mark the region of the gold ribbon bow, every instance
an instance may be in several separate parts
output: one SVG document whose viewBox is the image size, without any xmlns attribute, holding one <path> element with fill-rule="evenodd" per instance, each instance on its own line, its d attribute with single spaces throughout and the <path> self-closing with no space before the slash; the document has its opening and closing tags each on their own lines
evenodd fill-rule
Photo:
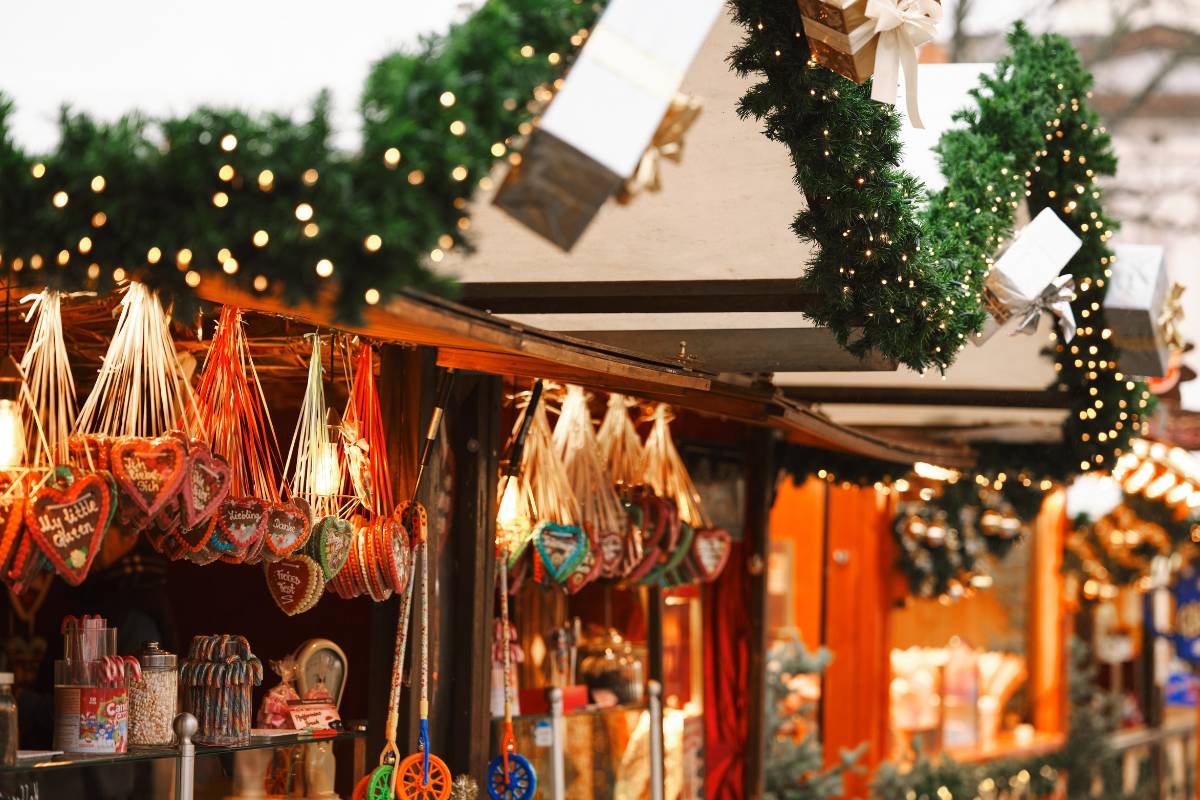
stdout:
<svg viewBox="0 0 1200 800">
<path fill-rule="evenodd" d="M 663 159 L 678 163 L 682 161 L 685 134 L 695 122 L 702 110 L 703 104 L 698 98 L 678 93 L 672 100 L 651 142 L 634 173 L 623 185 L 617 196 L 618 203 L 627 204 L 638 194 L 644 191 L 657 192 L 662 189 L 661 168 Z"/>
<path fill-rule="evenodd" d="M 1162 311 L 1157 322 L 1164 341 L 1172 351 L 1182 353 L 1185 349 L 1187 344 L 1183 329 L 1184 310 L 1182 300 L 1186 287 L 1178 283 L 1172 283 L 1167 295 Z"/>
</svg>

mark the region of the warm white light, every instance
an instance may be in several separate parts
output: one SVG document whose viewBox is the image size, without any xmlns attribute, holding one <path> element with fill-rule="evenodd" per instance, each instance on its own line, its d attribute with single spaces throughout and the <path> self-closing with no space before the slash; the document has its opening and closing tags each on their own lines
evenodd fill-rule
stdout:
<svg viewBox="0 0 1200 800">
<path fill-rule="evenodd" d="M 337 446 L 335 442 L 323 442 L 318 445 L 314 454 L 313 466 L 314 490 L 319 496 L 334 496 L 340 488 L 340 481 L 341 475 L 337 455 Z"/>
<path fill-rule="evenodd" d="M 943 481 L 958 480 L 959 474 L 957 471 L 938 466 L 925 462 L 916 462 L 913 467 L 913 472 L 918 476 L 930 480 Z"/>
<path fill-rule="evenodd" d="M 1174 487 L 1177 481 L 1176 476 L 1170 472 L 1165 472 L 1146 487 L 1144 494 L 1149 499 L 1157 499 Z"/>
<path fill-rule="evenodd" d="M 517 482 L 513 480 L 508 480 L 500 505 L 497 517 L 497 525 L 502 528 L 510 528 L 520 525 L 520 515 L 518 507 Z"/>
<path fill-rule="evenodd" d="M 1125 491 L 1130 494 L 1136 494 L 1146 487 L 1156 473 L 1156 466 L 1151 462 L 1148 461 L 1143 463 L 1131 476 L 1127 478 L 1124 484 Z"/>
<path fill-rule="evenodd" d="M 25 437 L 19 405 L 14 400 L 4 399 L 0 401 L 0 470 L 10 470 L 18 468 L 23 465 L 25 457 Z"/>
</svg>

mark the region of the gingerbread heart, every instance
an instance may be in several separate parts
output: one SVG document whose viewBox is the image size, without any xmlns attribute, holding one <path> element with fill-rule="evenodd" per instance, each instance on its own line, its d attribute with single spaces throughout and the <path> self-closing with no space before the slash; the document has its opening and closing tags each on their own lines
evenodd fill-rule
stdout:
<svg viewBox="0 0 1200 800">
<path fill-rule="evenodd" d="M 601 571 L 602 563 L 602 556 L 594 539 L 591 537 L 587 554 L 582 558 L 574 570 L 568 575 L 564 584 L 568 594 L 575 594 L 598 577 Z"/>
<path fill-rule="evenodd" d="M 26 526 L 37 546 L 63 578 L 71 585 L 78 585 L 83 581 L 99 549 L 100 543 L 113 517 L 114 495 L 111 485 L 104 475 L 94 473 L 74 478 L 72 483 L 64 488 L 53 484 L 44 485 L 34 493 L 25 510 Z"/>
<path fill-rule="evenodd" d="M 183 484 L 186 475 L 187 455 L 184 444 L 178 438 L 166 437 L 151 439 L 129 437 L 120 440 L 112 446 L 111 457 L 112 472 L 122 493 L 148 518 L 153 518 L 173 500 Z"/>
<path fill-rule="evenodd" d="M 227 497 L 221 504 L 217 514 L 220 533 L 228 541 L 240 549 L 248 548 L 263 537 L 266 528 L 270 506 L 268 502 L 255 497 Z"/>
<path fill-rule="evenodd" d="M 311 533 L 309 546 L 311 551 L 322 568 L 327 581 L 333 579 L 343 567 L 349 554 L 353 538 L 354 529 L 350 522 L 333 516 L 326 516 L 315 525 Z"/>
<path fill-rule="evenodd" d="M 16 552 L 23 515 L 26 496 L 13 489 L 0 497 L 0 574 L 4 573 Z"/>
<path fill-rule="evenodd" d="M 266 565 L 265 571 L 268 588 L 271 595 L 280 609 L 290 616 L 302 613 L 314 607 L 319 600 L 324 590 L 324 578 L 321 566 L 306 555 L 296 555 Z"/>
<path fill-rule="evenodd" d="M 215 516 L 193 527 L 176 526 L 172 532 L 179 540 L 183 542 L 189 552 L 197 553 L 206 547 L 215 529 L 217 520 Z"/>
<path fill-rule="evenodd" d="M 703 583 L 713 582 L 720 574 L 730 555 L 732 542 L 729 533 L 722 528 L 696 530 L 691 547 L 692 561 L 698 573 L 698 580 Z"/>
<path fill-rule="evenodd" d="M 310 533 L 311 523 L 309 515 L 303 507 L 296 503 L 276 503 L 271 506 L 267 514 L 265 537 L 267 548 L 272 552 L 281 556 L 296 552 L 303 547 Z"/>
<path fill-rule="evenodd" d="M 537 562 L 556 583 L 563 583 L 587 553 L 589 545 L 588 536 L 577 526 L 566 526 L 550 522 L 545 522 L 538 525 L 533 534 L 533 543 L 538 557 Z"/>
<path fill-rule="evenodd" d="M 187 474 L 182 487 L 182 500 L 184 523 L 189 528 L 196 527 L 213 516 L 229 492 L 230 466 L 222 459 L 213 455 L 206 445 L 189 449 L 187 461 Z"/>
<path fill-rule="evenodd" d="M 399 593 L 404 592 L 410 577 L 412 548 L 408 532 L 402 525 L 390 519 L 384 522 L 384 529 L 387 533 L 386 549 L 382 555 L 386 580 L 394 592 Z"/>
</svg>

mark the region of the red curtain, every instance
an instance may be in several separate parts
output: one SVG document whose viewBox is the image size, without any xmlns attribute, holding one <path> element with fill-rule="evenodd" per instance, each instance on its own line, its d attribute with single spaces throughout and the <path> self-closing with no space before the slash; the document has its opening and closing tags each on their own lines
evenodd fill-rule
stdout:
<svg viewBox="0 0 1200 800">
<path fill-rule="evenodd" d="M 705 763 L 706 768 L 705 797 L 709 800 L 740 800 L 743 796 L 747 718 L 747 644 L 750 634 L 750 621 L 747 613 L 749 592 L 745 545 L 739 542 L 733 545 L 726 567 L 717 581 L 706 587 L 703 606 L 705 640 L 704 657 Z"/>
</svg>

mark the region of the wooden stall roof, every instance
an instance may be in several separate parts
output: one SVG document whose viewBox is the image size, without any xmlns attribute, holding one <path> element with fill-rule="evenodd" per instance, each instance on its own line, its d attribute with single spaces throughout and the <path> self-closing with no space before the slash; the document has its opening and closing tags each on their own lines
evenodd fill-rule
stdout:
<svg viewBox="0 0 1200 800">
<path fill-rule="evenodd" d="M 512 376 L 542 378 L 580 384 L 590 388 L 636 395 L 703 413 L 777 428 L 798 443 L 904 463 L 922 460 L 953 467 L 970 465 L 971 454 L 966 448 L 890 440 L 838 424 L 765 383 L 737 383 L 675 363 L 655 359 L 610 346 L 520 324 L 440 298 L 417 292 L 404 292 L 386 304 L 368 308 L 358 325 L 336 320 L 333 303 L 316 302 L 290 306 L 274 297 L 256 295 L 219 281 L 206 281 L 197 291 L 202 299 L 320 327 L 334 327 L 383 341 L 436 347 L 441 366 Z"/>
</svg>

